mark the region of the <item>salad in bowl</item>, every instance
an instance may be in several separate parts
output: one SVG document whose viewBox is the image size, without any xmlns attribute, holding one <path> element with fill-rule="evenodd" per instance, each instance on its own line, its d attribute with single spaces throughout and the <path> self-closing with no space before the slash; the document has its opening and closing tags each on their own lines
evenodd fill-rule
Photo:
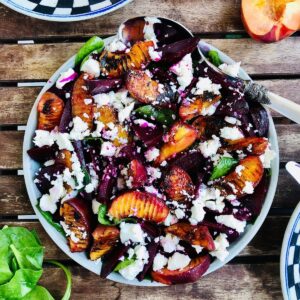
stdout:
<svg viewBox="0 0 300 300">
<path fill-rule="evenodd" d="M 167 285 L 193 282 L 234 256 L 230 249 L 239 243 L 246 245 L 245 235 L 252 238 L 255 232 L 248 229 L 259 220 L 258 228 L 270 207 L 276 183 L 261 217 L 261 212 L 269 187 L 271 162 L 276 153 L 269 139 L 269 127 L 274 132 L 268 112 L 260 104 L 246 101 L 240 80 L 234 79 L 240 70 L 239 64 L 223 64 L 216 50 L 206 52 L 209 59 L 231 77 L 221 76 L 199 59 L 197 49 L 199 39 L 194 37 L 182 39 L 181 35 L 169 25 L 156 18 L 140 18 L 138 22 L 123 24 L 117 37 L 104 41 L 98 37 L 92 37 L 79 51 L 48 83 L 39 96 L 31 114 L 35 121 L 31 130 L 25 137 L 24 170 L 31 201 L 44 226 L 52 226 L 50 236 L 72 257 L 100 275 L 128 283 L 152 281 Z"/>
</svg>

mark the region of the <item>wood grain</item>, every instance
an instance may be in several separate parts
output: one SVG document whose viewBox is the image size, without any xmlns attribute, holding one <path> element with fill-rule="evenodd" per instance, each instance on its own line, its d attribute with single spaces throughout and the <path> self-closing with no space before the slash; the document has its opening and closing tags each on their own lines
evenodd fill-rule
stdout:
<svg viewBox="0 0 300 300">
<path fill-rule="evenodd" d="M 0 178 L 0 215 L 4 216 L 8 216 L 29 215 L 34 213 L 29 200 L 25 186 L 24 180 L 22 176 L 18 176 L 14 175 L 6 176 L 2 175 Z M 278 209 L 293 209 L 297 205 L 299 201 L 300 187 L 294 179 L 289 175 L 285 169 L 281 169 L 279 174 L 277 191 L 276 192 L 272 207 Z"/>
<path fill-rule="evenodd" d="M 1 87 L 0 90 L 1 107 L 0 116 L 0 124 L 4 125 L 21 124 L 26 124 L 32 106 L 38 94 L 42 87 Z M 270 90 L 274 92 L 299 104 L 300 104 L 300 95 L 298 91 L 299 80 L 293 79 L 288 80 L 261 80 L 256 82 L 263 84 Z M 272 117 L 279 117 L 281 114 L 272 111 Z"/>
<path fill-rule="evenodd" d="M 95 34 L 102 35 L 110 35 L 115 33 L 120 23 L 129 18 L 146 15 L 151 16 L 160 16 L 174 19 L 182 23 L 196 33 L 229 32 L 243 31 L 243 28 L 240 17 L 240 1 L 232 0 L 212 0 L 208 1 L 190 0 L 187 5 L 186 1 L 172 0 L 155 0 L 145 1 L 137 0 L 121 9 L 102 17 L 80 22 L 64 23 L 60 23 L 56 26 L 50 26 L 49 22 L 39 20 L 24 16 L 13 11 L 2 5 L 0 7 L 0 19 L 1 17 L 0 34 L 1 38 L 6 40 L 27 38 L 30 39 L 40 38 L 62 37 L 66 38 L 73 37 L 91 36 Z"/>
<path fill-rule="evenodd" d="M 195 300 L 197 299 L 206 300 L 219 299 L 230 300 L 243 299 L 252 300 L 256 299 L 263 300 L 276 300 L 282 299 L 280 284 L 279 269 L 279 263 L 231 265 L 227 265 L 217 271 L 202 278 L 198 281 L 192 284 L 156 288 L 150 287 L 140 287 L 115 283 L 111 281 L 100 279 L 99 276 L 81 268 L 76 266 L 70 268 L 72 273 L 73 282 L 72 297 L 73 300 L 85 300 L 114 299 L 118 300 L 137 299 L 153 300 L 170 299 L 178 300 L 183 299 Z M 46 268 L 42 277 L 41 284 L 49 289 L 55 298 L 59 299 L 62 297 L 65 286 L 65 279 L 62 271 L 56 268 Z"/>
<path fill-rule="evenodd" d="M 22 168 L 22 142 L 24 134 L 23 132 L 11 131 L 0 131 L 0 169 L 18 169 Z M 280 152 L 280 161 L 285 162 L 291 160 L 299 160 L 300 143 L 299 145 L 300 133 L 300 125 L 296 124 L 277 124 L 276 127 L 278 137 Z"/>
<path fill-rule="evenodd" d="M 54 44 L 44 44 L 24 45 L 4 44 L 0 45 L 0 80 L 43 80 L 47 79 L 70 57 L 76 53 L 82 43 L 56 43 Z M 285 40 L 277 44 L 261 44 L 249 39 L 207 39 L 206 41 L 211 43 L 218 48 L 228 54 L 237 61 L 242 61 L 242 65 L 249 74 L 279 74 L 283 75 L 288 74 L 299 74 L 300 66 L 300 55 L 299 51 L 294 51 L 300 42 L 300 37 L 293 37 Z M 283 57 L 282 53 L 286 53 Z"/>
<path fill-rule="evenodd" d="M 279 216 L 273 217 L 267 217 L 267 218 L 259 231 L 255 237 L 250 243 L 238 256 L 280 256 L 281 243 L 289 218 L 284 216 Z M 37 221 L 20 221 L 16 222 L 10 221 L 6 221 L 2 220 L 0 223 L 0 228 L 5 225 L 16 226 L 24 226 L 30 229 L 35 229 L 38 233 L 41 240 L 46 250 L 46 258 L 49 259 L 53 258 L 58 259 L 63 259 L 63 260 L 67 258 L 62 252 L 50 238 L 43 228 L 41 224 Z"/>
</svg>

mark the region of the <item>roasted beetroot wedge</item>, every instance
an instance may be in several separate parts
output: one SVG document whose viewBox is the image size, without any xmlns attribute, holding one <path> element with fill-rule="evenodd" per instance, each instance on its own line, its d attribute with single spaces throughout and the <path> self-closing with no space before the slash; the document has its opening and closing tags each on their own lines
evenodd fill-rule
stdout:
<svg viewBox="0 0 300 300">
<path fill-rule="evenodd" d="M 194 196 L 195 188 L 191 179 L 187 172 L 184 171 L 184 170 L 177 166 L 173 166 L 167 173 L 164 178 L 162 185 L 162 187 L 165 192 L 170 199 L 177 201 L 183 201 L 188 198 Z"/>
<path fill-rule="evenodd" d="M 38 124 L 37 128 L 42 130 L 46 130 L 50 131 L 56 127 L 57 126 L 59 126 L 60 121 L 63 111 L 64 107 L 64 103 L 63 100 L 53 93 L 49 92 L 45 92 L 47 93 L 44 93 L 39 101 L 37 109 L 38 111 Z"/>
<path fill-rule="evenodd" d="M 198 245 L 210 251 L 216 250 L 215 249 L 215 245 L 212 237 L 207 227 L 205 226 L 197 225 L 199 226 L 194 226 L 188 223 L 177 223 L 165 228 L 165 232 L 168 233 L 172 234 L 178 237 L 182 240 L 186 241 L 193 245 Z"/>
<path fill-rule="evenodd" d="M 177 122 L 171 128 L 169 132 L 166 137 L 166 142 L 160 150 L 160 154 L 156 161 L 157 164 L 159 164 L 166 160 L 167 160 L 173 157 L 178 153 L 188 148 L 195 142 L 197 135 L 197 131 L 191 126 L 185 123 Z"/>
<path fill-rule="evenodd" d="M 154 280 L 167 285 L 178 284 L 189 283 L 194 282 L 197 280 L 206 272 L 210 265 L 210 259 L 209 255 L 203 255 L 205 256 L 200 256 L 192 260 L 189 265 L 182 269 L 171 271 L 166 268 L 156 271 L 151 271 L 151 275 Z"/>
<path fill-rule="evenodd" d="M 119 220 L 128 217 L 136 217 L 142 219 L 159 223 L 164 221 L 168 215 L 169 211 L 168 207 L 162 200 L 151 194 L 143 192 L 133 191 L 131 192 L 127 192 L 118 197 L 114 199 L 110 208 L 108 212 L 109 215 Z"/>
<path fill-rule="evenodd" d="M 111 250 L 116 244 L 119 238 L 120 233 L 119 229 L 115 226 L 110 226 L 102 225 L 98 224 L 92 234 L 93 239 L 93 243 L 90 252 L 90 259 L 92 260 L 96 260 L 100 258 L 107 253 L 111 251 Z"/>
<path fill-rule="evenodd" d="M 82 74 L 76 81 L 73 88 L 72 99 L 72 113 L 73 117 L 79 117 L 85 122 L 88 124 L 88 127 L 91 131 L 93 124 L 93 104 L 91 101 L 90 103 L 86 102 L 86 99 L 93 99 L 87 89 L 85 78 L 86 74 Z"/>
<path fill-rule="evenodd" d="M 71 252 L 80 252 L 84 251 L 89 247 L 92 228 L 92 221 L 93 219 L 91 210 L 89 204 L 80 198 L 73 198 L 62 203 L 60 209 L 60 215 L 65 223 L 67 228 L 70 232 L 70 236 L 68 236 L 68 240 Z"/>
<path fill-rule="evenodd" d="M 57 150 L 57 147 L 54 145 L 50 146 L 47 145 L 40 147 L 34 147 L 28 150 L 27 152 L 28 154 L 32 159 L 41 163 L 45 162 L 54 158 L 55 158 L 55 154 Z"/>
<path fill-rule="evenodd" d="M 141 187 L 146 183 L 147 177 L 147 173 L 146 169 L 140 161 L 136 159 L 135 159 L 131 161 L 129 165 L 128 175 L 132 177 L 132 186 L 133 188 L 137 188 Z"/>
</svg>

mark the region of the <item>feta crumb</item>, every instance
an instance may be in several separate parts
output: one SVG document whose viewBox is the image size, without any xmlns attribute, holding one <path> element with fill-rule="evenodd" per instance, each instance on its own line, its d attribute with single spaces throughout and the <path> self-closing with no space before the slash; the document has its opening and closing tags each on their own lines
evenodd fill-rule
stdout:
<svg viewBox="0 0 300 300">
<path fill-rule="evenodd" d="M 212 81 L 207 77 L 199 77 L 197 82 L 195 92 L 194 90 L 194 95 L 203 95 L 205 91 L 206 92 L 213 93 L 213 94 L 218 95 L 220 94 L 221 85 L 212 83 Z"/>
<path fill-rule="evenodd" d="M 247 194 L 253 194 L 254 192 L 254 188 L 252 182 L 248 181 L 246 181 L 242 191 Z"/>
<path fill-rule="evenodd" d="M 95 199 L 93 199 L 92 202 L 92 209 L 94 214 L 98 214 L 99 208 L 101 204 L 100 202 L 99 202 Z"/>
<path fill-rule="evenodd" d="M 70 133 L 70 138 L 76 140 L 81 140 L 83 139 L 90 134 L 90 132 L 88 128 L 88 124 L 81 119 L 81 118 L 77 116 L 73 118 L 73 127 Z"/>
<path fill-rule="evenodd" d="M 146 151 L 144 155 L 145 155 L 146 160 L 150 162 L 153 161 L 159 156 L 160 152 L 158 148 L 152 147 Z"/>
<path fill-rule="evenodd" d="M 139 260 L 136 260 L 136 261 L 124 268 L 120 270 L 119 271 L 119 272 L 125 279 L 130 280 L 134 280 L 139 273 L 143 270 L 144 266 L 144 262 Z"/>
<path fill-rule="evenodd" d="M 64 85 L 73 80 L 76 78 L 77 74 L 72 68 L 70 68 L 66 71 L 61 73 L 61 74 L 57 80 L 56 83 L 56 88 L 61 89 L 62 89 Z"/>
<path fill-rule="evenodd" d="M 116 147 L 110 142 L 103 142 L 101 146 L 101 150 L 100 154 L 103 156 L 110 157 L 114 156 L 116 152 Z"/>
<path fill-rule="evenodd" d="M 106 105 L 112 104 L 111 103 L 111 98 L 109 94 L 101 93 L 99 94 L 97 94 L 93 96 L 93 98 L 95 102 L 95 104 L 99 107 Z"/>
<path fill-rule="evenodd" d="M 232 215 L 219 215 L 221 216 L 216 216 L 215 218 L 217 222 L 231 228 L 236 230 L 238 233 L 242 233 L 243 232 L 246 225 L 246 221 L 241 221 L 237 219 Z"/>
<path fill-rule="evenodd" d="M 158 252 L 154 258 L 153 263 L 153 271 L 157 271 L 162 269 L 165 265 L 166 266 L 168 262 L 168 258 L 163 255 L 159 253 Z"/>
<path fill-rule="evenodd" d="M 229 247 L 229 242 L 228 242 L 226 234 L 222 233 L 220 233 L 216 238 L 214 241 L 215 246 L 215 250 L 210 252 L 211 255 L 218 258 L 220 261 L 224 261 L 228 255 L 230 253 L 227 251 L 227 247 Z"/>
<path fill-rule="evenodd" d="M 55 134 L 55 139 L 57 146 L 58 144 L 59 150 L 60 150 L 67 149 L 65 150 L 73 151 L 74 149 L 72 144 L 70 140 L 70 135 L 67 133 L 61 133 L 59 132 Z"/>
<path fill-rule="evenodd" d="M 94 187 L 92 183 L 89 183 L 89 184 L 85 186 L 85 191 L 88 193 L 92 193 L 94 191 Z"/>
<path fill-rule="evenodd" d="M 46 194 L 44 196 L 43 194 L 41 198 L 40 199 L 40 204 L 39 202 L 40 208 L 44 211 L 48 211 L 52 214 L 54 214 L 56 212 L 57 208 L 57 201 L 55 201 L 49 196 L 51 195 Z"/>
<path fill-rule="evenodd" d="M 204 248 L 198 245 L 192 245 L 192 247 L 196 250 L 197 254 L 201 253 L 203 249 Z"/>
<path fill-rule="evenodd" d="M 190 262 L 191 261 L 190 257 L 184 254 L 178 253 L 180 252 L 176 252 L 172 255 L 173 256 L 169 258 L 168 262 L 167 269 L 173 271 L 173 270 L 182 269 L 186 267 Z"/>
<path fill-rule="evenodd" d="M 143 29 L 144 39 L 147 40 L 151 40 L 154 42 L 155 46 L 158 41 L 155 34 L 154 29 L 154 24 L 158 23 L 162 23 L 161 22 L 158 18 L 150 17 L 145 17 L 144 20 L 145 20 L 145 24 Z"/>
<path fill-rule="evenodd" d="M 222 71 L 228 75 L 232 76 L 233 77 L 238 77 L 238 75 L 240 68 L 241 62 L 235 62 L 237 63 L 229 64 L 229 65 L 225 63 L 221 64 L 219 67 Z"/>
<path fill-rule="evenodd" d="M 179 242 L 179 238 L 173 235 L 169 234 L 165 235 L 167 236 L 161 238 L 160 243 L 163 248 L 165 252 L 170 253 L 174 252 L 175 251 L 177 246 Z"/>
<path fill-rule="evenodd" d="M 166 226 L 169 226 L 177 223 L 178 221 L 178 219 L 170 212 L 166 218 L 164 222 L 165 227 Z"/>
<path fill-rule="evenodd" d="M 175 216 L 176 214 L 177 219 L 183 219 L 185 217 L 185 213 L 183 209 L 179 208 L 178 207 L 175 211 Z"/>
<path fill-rule="evenodd" d="M 212 137 L 213 139 L 203 142 L 199 144 L 199 148 L 203 156 L 207 158 L 216 154 L 218 150 L 221 145 L 219 138 L 214 135 Z"/>
<path fill-rule="evenodd" d="M 55 160 L 52 159 L 47 161 L 44 163 L 44 166 L 49 166 L 54 165 L 55 161 Z"/>
<path fill-rule="evenodd" d="M 189 221 L 192 225 L 196 225 L 203 220 L 206 213 L 204 209 L 204 207 L 203 203 L 198 200 L 194 200 L 196 201 L 193 201 L 193 205 L 191 209 L 191 218 L 190 216 Z"/>
<path fill-rule="evenodd" d="M 122 52 L 126 50 L 126 45 L 121 41 L 117 39 L 114 39 L 110 44 L 106 46 L 106 49 L 111 52 Z"/>
<path fill-rule="evenodd" d="M 33 140 L 33 143 L 38 147 L 48 146 L 52 146 L 54 143 L 54 137 L 52 133 L 51 135 L 51 132 L 44 130 L 36 130 L 35 133 L 36 134 Z"/>
<path fill-rule="evenodd" d="M 233 117 L 227 116 L 223 119 L 228 123 L 234 125 L 238 123 L 239 121 L 239 120 Z"/>
<path fill-rule="evenodd" d="M 242 165 L 238 165 L 235 169 L 235 172 L 240 176 L 242 176 L 242 171 L 246 168 Z"/>
<path fill-rule="evenodd" d="M 150 56 L 151 60 L 156 62 L 160 61 L 162 56 L 162 52 L 155 51 L 154 47 L 149 47 L 148 52 Z"/>
<path fill-rule="evenodd" d="M 161 178 L 161 172 L 158 168 L 152 167 L 148 167 L 146 168 L 147 172 L 147 175 L 148 173 L 149 177 L 148 179 L 150 184 L 157 179 Z"/>
<path fill-rule="evenodd" d="M 91 99 L 88 98 L 84 99 L 85 106 L 86 105 L 88 105 L 92 103 L 94 101 Z"/>
<path fill-rule="evenodd" d="M 259 157 L 262 163 L 264 168 L 271 168 L 271 162 L 276 156 L 276 155 L 275 151 L 271 150 L 270 146 L 269 144 L 264 154 L 260 155 L 260 157 Z"/>
<path fill-rule="evenodd" d="M 139 243 L 143 244 L 144 242 L 144 235 L 141 227 L 140 224 L 134 224 L 122 222 L 120 225 L 120 239 L 123 244 L 124 244 L 129 241 L 131 241 L 135 243 Z"/>
<path fill-rule="evenodd" d="M 225 139 L 234 140 L 240 139 L 244 137 L 244 136 L 239 128 L 235 126 L 236 127 L 224 127 L 221 129 L 220 130 L 220 136 Z"/>
<path fill-rule="evenodd" d="M 101 76 L 100 75 L 100 65 L 99 61 L 96 60 L 91 57 L 89 57 L 82 65 L 80 69 L 83 72 L 85 72 L 92 76 L 97 77 Z"/>
<path fill-rule="evenodd" d="M 123 123 L 124 121 L 129 119 L 131 113 L 134 108 L 135 103 L 134 102 L 132 103 L 124 108 L 124 109 L 119 110 L 118 115 L 118 119 L 120 123 Z"/>
</svg>

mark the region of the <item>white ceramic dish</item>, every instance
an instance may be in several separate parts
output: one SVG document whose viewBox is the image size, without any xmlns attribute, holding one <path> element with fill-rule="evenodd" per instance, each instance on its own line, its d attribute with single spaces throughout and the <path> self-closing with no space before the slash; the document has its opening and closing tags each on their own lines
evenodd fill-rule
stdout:
<svg viewBox="0 0 300 300">
<path fill-rule="evenodd" d="M 56 71 L 41 91 L 34 104 L 29 117 L 24 138 L 23 151 L 23 163 L 25 182 L 31 203 L 41 223 L 46 231 L 53 240 L 67 255 L 85 268 L 97 274 L 100 274 L 101 263 L 97 263 L 90 261 L 84 253 L 71 253 L 64 237 L 51 226 L 47 222 L 36 208 L 37 200 L 40 196 L 40 193 L 33 182 L 35 173 L 39 166 L 39 164 L 35 162 L 28 156 L 27 152 L 33 145 L 32 141 L 37 123 L 37 104 L 42 94 L 49 89 L 58 78 L 61 72 L 74 65 L 75 55 Z M 273 149 L 276 153 L 276 157 L 272 162 L 271 168 L 272 172 L 269 189 L 262 209 L 260 214 L 253 225 L 248 225 L 239 239 L 232 243 L 229 249 L 229 254 L 224 262 L 216 260 L 211 264 L 206 274 L 213 272 L 221 267 L 240 253 L 256 234 L 266 217 L 271 206 L 277 186 L 279 167 L 279 156 L 277 136 L 272 118 L 269 113 L 270 124 L 269 133 L 269 138 Z M 142 283 L 136 280 L 132 281 L 127 280 L 117 273 L 111 273 L 108 278 L 114 281 L 127 284 L 142 286 L 162 286 L 162 284 L 145 280 Z M 201 42 L 201 46 L 205 46 L 219 51 L 221 60 L 229 64 L 235 62 L 222 52 L 208 44 Z M 245 71 L 241 69 L 239 76 L 245 79 L 250 79 Z M 114 37 L 105 39 L 105 43 L 109 43 Z"/>
<path fill-rule="evenodd" d="M 0 3 L 22 14 L 39 19 L 50 21 L 63 22 L 79 21 L 94 18 L 114 11 L 124 6 L 133 0 L 37 0 L 0 0 Z"/>
<path fill-rule="evenodd" d="M 295 300 L 300 299 L 300 202 L 295 209 L 290 219 L 287 227 L 285 233 L 281 250 L 280 263 L 280 274 L 282 291 L 284 300 Z"/>
</svg>

